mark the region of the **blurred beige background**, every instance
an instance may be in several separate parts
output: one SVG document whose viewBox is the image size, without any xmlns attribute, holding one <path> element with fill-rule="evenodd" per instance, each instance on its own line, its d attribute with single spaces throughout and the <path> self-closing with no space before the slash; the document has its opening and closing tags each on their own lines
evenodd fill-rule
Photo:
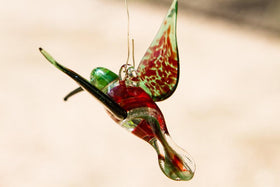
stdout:
<svg viewBox="0 0 280 187">
<path fill-rule="evenodd" d="M 125 63 L 127 51 L 126 44 L 126 13 L 123 1 L 87 0 L 67 0 L 54 1 L 28 0 L 24 1 L 14 0 L 7 1 L 1 0 L 0 15 L 0 142 L 0 187 L 35 187 L 106 186 L 137 187 L 148 186 L 175 187 L 188 186 L 203 187 L 207 186 L 220 187 L 252 186 L 257 187 L 276 187 L 280 185 L 280 124 L 279 120 L 280 92 L 280 39 L 257 29 L 244 28 L 225 21 L 194 15 L 190 12 L 181 10 L 179 4 L 178 25 L 178 40 L 181 64 L 181 71 L 179 86 L 173 96 L 159 105 L 165 116 L 169 131 L 175 142 L 189 152 L 196 162 L 197 168 L 194 178 L 188 182 L 176 182 L 169 179 L 160 171 L 155 151 L 145 142 L 131 135 L 112 121 L 104 111 L 100 103 L 84 92 L 72 98 L 66 103 L 62 101 L 63 96 L 76 87 L 75 83 L 48 63 L 38 51 L 38 47 L 42 47 L 51 53 L 58 61 L 86 77 L 94 67 L 101 66 L 107 67 L 116 72 L 121 65 Z M 150 5 L 147 1 L 141 2 L 130 1 L 129 5 L 130 13 L 131 35 L 135 40 L 135 57 L 138 62 L 151 42 L 169 7 Z"/>
</svg>

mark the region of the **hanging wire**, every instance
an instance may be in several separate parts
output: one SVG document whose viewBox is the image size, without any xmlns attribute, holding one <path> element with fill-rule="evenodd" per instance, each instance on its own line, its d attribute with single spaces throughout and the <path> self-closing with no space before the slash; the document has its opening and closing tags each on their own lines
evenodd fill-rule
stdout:
<svg viewBox="0 0 280 187">
<path fill-rule="evenodd" d="M 125 4 L 127 12 L 127 20 L 128 18 L 127 22 L 128 20 L 127 29 L 127 40 L 128 54 L 126 62 L 125 71 L 126 77 L 127 75 L 127 69 L 130 56 L 130 29 L 129 31 L 130 27 L 130 23 L 129 12 L 127 1 L 128 0 L 125 0 Z"/>
<path fill-rule="evenodd" d="M 127 22 L 128 20 L 127 27 L 127 44 L 128 52 L 127 57 L 126 64 L 122 66 L 122 68 L 120 70 L 120 76 L 123 69 L 124 71 L 124 79 L 129 78 L 127 77 L 131 76 L 129 70 L 130 69 L 132 68 L 133 70 L 131 71 L 135 72 L 134 67 L 135 69 L 135 65 L 134 50 L 134 39 L 131 40 L 132 44 L 132 56 L 133 66 L 130 64 L 129 63 L 131 53 L 130 55 L 131 50 L 130 47 L 131 47 L 130 44 L 130 20 L 129 11 L 128 7 L 127 0 L 125 0 L 125 4 L 127 12 Z M 130 67 L 131 66 L 133 67 Z"/>
<path fill-rule="evenodd" d="M 135 63 L 134 50 L 134 39 L 132 39 L 132 54 L 133 64 L 133 68 L 135 68 Z"/>
</svg>

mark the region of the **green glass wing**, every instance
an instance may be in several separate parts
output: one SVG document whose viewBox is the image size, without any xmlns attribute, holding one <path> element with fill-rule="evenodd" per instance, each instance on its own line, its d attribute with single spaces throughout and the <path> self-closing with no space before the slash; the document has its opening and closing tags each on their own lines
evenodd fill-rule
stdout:
<svg viewBox="0 0 280 187">
<path fill-rule="evenodd" d="M 177 44 L 176 29 L 178 1 L 174 0 L 158 32 L 150 46 L 141 61 L 137 70 L 138 75 L 141 82 L 140 86 L 152 97 L 154 101 L 160 101 L 164 100 L 173 94 L 177 86 L 179 77 L 179 60 Z"/>
</svg>

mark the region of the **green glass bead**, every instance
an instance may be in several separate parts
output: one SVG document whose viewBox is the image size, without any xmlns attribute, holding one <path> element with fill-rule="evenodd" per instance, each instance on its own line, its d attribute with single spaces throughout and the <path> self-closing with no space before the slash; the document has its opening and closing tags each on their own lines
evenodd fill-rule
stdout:
<svg viewBox="0 0 280 187">
<path fill-rule="evenodd" d="M 100 90 L 103 90 L 107 85 L 113 81 L 117 80 L 118 79 L 118 75 L 111 71 L 106 68 L 102 67 L 98 67 L 94 69 L 93 69 L 91 73 L 90 79 L 90 83 L 95 86 Z"/>
</svg>

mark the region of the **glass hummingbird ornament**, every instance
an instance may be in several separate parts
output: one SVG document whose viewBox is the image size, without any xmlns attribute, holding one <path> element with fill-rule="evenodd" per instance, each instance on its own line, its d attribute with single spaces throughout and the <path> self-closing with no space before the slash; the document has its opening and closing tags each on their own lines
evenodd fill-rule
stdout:
<svg viewBox="0 0 280 187">
<path fill-rule="evenodd" d="M 91 73 L 90 82 L 78 74 L 60 64 L 49 54 L 40 47 L 40 51 L 50 63 L 76 81 L 81 86 L 69 94 L 63 99 L 66 100 L 71 96 L 83 90 L 85 90 L 101 102 L 113 120 L 133 134 L 144 140 L 153 146 L 158 156 L 158 162 L 161 169 L 166 176 L 174 180 L 189 180 L 193 177 L 195 170 L 195 165 L 189 154 L 174 143 L 169 135 L 163 115 L 159 108 L 155 102 L 164 100 L 171 96 L 177 87 L 179 75 L 179 58 L 178 53 L 176 32 L 177 16 L 178 0 L 174 0 L 157 34 L 141 61 L 137 69 L 130 65 L 126 64 L 122 66 L 118 75 L 103 67 L 95 68 Z"/>
</svg>

